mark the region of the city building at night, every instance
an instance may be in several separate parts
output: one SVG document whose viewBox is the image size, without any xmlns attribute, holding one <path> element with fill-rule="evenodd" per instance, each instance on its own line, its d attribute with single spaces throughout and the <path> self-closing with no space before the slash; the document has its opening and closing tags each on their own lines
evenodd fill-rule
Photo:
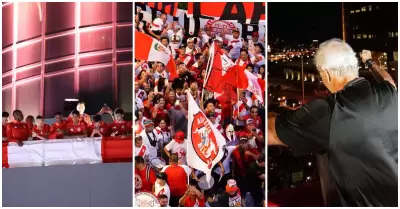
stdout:
<svg viewBox="0 0 400 209">
<path fill-rule="evenodd" d="M 346 42 L 348 42 L 357 53 L 365 49 L 373 50 L 373 56 L 377 58 L 383 68 L 388 70 L 397 82 L 397 75 L 398 31 L 398 8 L 397 3 L 377 2 L 356 2 L 352 3 L 344 3 L 344 23 Z"/>
</svg>

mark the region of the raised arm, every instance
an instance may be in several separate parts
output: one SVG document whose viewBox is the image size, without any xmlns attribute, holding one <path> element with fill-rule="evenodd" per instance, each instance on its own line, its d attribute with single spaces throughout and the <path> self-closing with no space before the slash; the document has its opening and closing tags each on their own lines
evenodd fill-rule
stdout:
<svg viewBox="0 0 400 209">
<path fill-rule="evenodd" d="M 380 68 L 380 66 L 372 60 L 372 55 L 371 51 L 367 50 L 363 50 L 361 53 L 361 58 L 362 60 L 366 65 L 372 73 L 375 79 L 379 82 L 386 81 L 393 85 L 396 88 L 395 82 L 388 72 Z"/>
</svg>

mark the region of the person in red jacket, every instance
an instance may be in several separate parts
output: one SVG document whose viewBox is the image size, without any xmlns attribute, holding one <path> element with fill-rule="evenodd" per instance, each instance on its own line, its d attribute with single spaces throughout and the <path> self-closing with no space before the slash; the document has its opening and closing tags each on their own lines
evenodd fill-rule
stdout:
<svg viewBox="0 0 400 209">
<path fill-rule="evenodd" d="M 93 118 L 93 123 L 88 128 L 89 132 L 89 136 L 92 137 L 100 137 L 109 136 L 109 130 L 108 126 L 102 119 L 101 115 L 95 115 Z"/>
<path fill-rule="evenodd" d="M 111 136 L 126 136 L 132 133 L 132 123 L 123 119 L 124 115 L 124 111 L 122 109 L 118 108 L 117 108 L 114 113 L 115 120 L 114 121 L 111 125 L 110 123 L 109 129 L 111 133 Z"/>
<path fill-rule="evenodd" d="M 246 121 L 251 118 L 252 119 L 253 119 L 255 127 L 258 129 L 260 129 L 262 124 L 262 122 L 261 118 L 258 114 L 258 107 L 256 106 L 251 106 L 250 109 L 250 115 L 246 115 L 244 118 L 245 122 Z"/>
<path fill-rule="evenodd" d="M 172 153 L 169 158 L 170 164 L 164 167 L 161 172 L 164 172 L 167 176 L 167 182 L 170 188 L 171 195 L 170 200 L 170 206 L 173 207 L 178 207 L 179 203 L 179 199 L 184 195 L 187 189 L 188 179 L 187 175 L 184 168 L 182 166 L 178 165 L 179 158 L 177 154 L 176 153 Z"/>
<path fill-rule="evenodd" d="M 7 141 L 7 134 L 6 127 L 8 123 L 9 117 L 9 113 L 7 112 L 3 112 L 2 115 L 2 141 Z"/>
<path fill-rule="evenodd" d="M 144 158 L 140 156 L 135 156 L 135 174 L 134 172 L 135 178 L 135 192 L 147 192 L 152 193 L 153 187 L 155 184 L 157 178 L 155 172 L 151 166 L 145 164 Z"/>
<path fill-rule="evenodd" d="M 30 131 L 30 136 L 32 135 L 32 131 L 35 125 L 35 120 L 33 116 L 32 115 L 28 115 L 25 120 L 26 125 L 27 124 Z"/>
<path fill-rule="evenodd" d="M 50 132 L 49 139 L 62 139 L 64 136 L 64 134 L 66 122 L 67 121 L 63 120 L 63 116 L 62 116 L 61 112 L 57 112 L 56 114 L 55 112 L 55 118 L 56 122 L 51 125 L 50 128 Z"/>
<path fill-rule="evenodd" d="M 22 141 L 27 141 L 30 136 L 30 131 L 28 126 L 26 123 L 22 122 L 24 117 L 22 111 L 18 110 L 14 110 L 13 115 L 14 121 L 7 124 L 6 128 L 7 134 L 7 141 L 12 142 L 17 142 L 19 147 L 23 145 Z"/>
<path fill-rule="evenodd" d="M 251 148 L 248 141 L 249 141 L 248 135 L 244 133 L 240 133 L 239 138 L 239 144 L 232 152 L 231 159 L 232 157 L 232 177 L 237 180 L 238 185 L 242 193 L 243 192 L 244 193 L 248 190 L 246 189 L 249 185 L 246 184 L 246 178 L 248 166 L 253 162 L 257 160 L 260 154 L 258 153 L 257 148 Z"/>
<path fill-rule="evenodd" d="M 71 114 L 72 116 L 72 121 L 68 122 L 65 126 L 65 135 L 76 137 L 87 137 L 87 132 L 88 134 L 87 127 L 87 123 L 80 119 L 80 115 L 79 111 L 75 110 L 73 110 Z"/>
<path fill-rule="evenodd" d="M 34 126 L 32 130 L 32 134 L 33 140 L 47 140 L 49 136 L 50 132 L 50 127 L 48 124 L 44 124 L 44 118 L 41 116 L 37 116 L 36 119 L 36 126 Z"/>
</svg>

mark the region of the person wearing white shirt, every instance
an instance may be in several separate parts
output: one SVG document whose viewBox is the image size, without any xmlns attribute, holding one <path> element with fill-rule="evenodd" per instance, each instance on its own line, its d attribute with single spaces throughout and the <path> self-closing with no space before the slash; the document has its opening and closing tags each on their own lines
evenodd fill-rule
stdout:
<svg viewBox="0 0 400 209">
<path fill-rule="evenodd" d="M 168 27 L 170 28 L 167 30 L 167 34 L 170 42 L 169 45 L 171 49 L 172 56 L 176 58 L 177 52 L 182 43 L 183 37 L 183 30 L 180 25 L 175 22 L 171 24 L 173 25 Z"/>
<path fill-rule="evenodd" d="M 187 165 L 186 159 L 187 147 L 187 143 L 185 138 L 184 140 L 184 133 L 181 131 L 177 131 L 175 135 L 175 138 L 164 147 L 164 151 L 167 155 L 169 158 L 172 153 L 177 153 L 179 159 L 182 163 L 183 165 Z"/>
<path fill-rule="evenodd" d="M 156 174 L 157 179 L 154 185 L 154 195 L 158 198 L 162 195 L 166 195 L 168 199 L 167 205 L 169 205 L 170 195 L 171 197 L 170 189 L 166 181 L 167 181 L 167 175 L 163 172 L 161 172 Z"/>
<path fill-rule="evenodd" d="M 139 135 L 135 137 L 135 156 L 139 156 L 143 157 L 147 162 L 149 155 L 149 150 L 147 146 L 142 142 L 142 137 Z"/>
<path fill-rule="evenodd" d="M 150 120 L 145 120 L 144 123 L 144 129 L 140 134 L 143 140 L 143 142 L 149 149 L 149 161 L 150 161 L 158 157 L 159 150 L 157 133 L 155 129 L 154 130 L 154 125 L 152 121 Z"/>
<path fill-rule="evenodd" d="M 143 112 L 144 106 L 142 101 L 143 100 L 138 97 L 136 97 L 135 100 L 135 111 L 140 110 L 142 110 Z"/>
<path fill-rule="evenodd" d="M 150 26 L 149 34 L 153 36 L 155 38 L 159 40 L 164 29 L 166 28 L 167 24 L 167 16 L 166 14 L 162 14 L 159 18 L 154 19 L 151 25 Z"/>
<path fill-rule="evenodd" d="M 230 47 L 229 56 L 230 58 L 235 60 L 239 58 L 240 56 L 240 51 L 243 45 L 243 40 L 240 36 L 240 33 L 238 29 L 234 29 L 236 30 L 233 30 L 232 35 L 228 34 L 224 34 L 224 36 L 223 37 L 229 41 L 228 44 L 229 49 Z M 226 33 L 226 32 L 227 31 L 223 32 Z"/>
<path fill-rule="evenodd" d="M 234 123 L 238 126 L 239 126 L 243 127 L 245 123 L 244 118 L 246 116 L 250 114 L 249 110 L 252 105 L 252 101 L 250 96 L 249 98 L 246 94 L 246 91 L 242 91 L 240 98 L 240 99 L 233 107 L 235 113 L 234 118 Z"/>
<path fill-rule="evenodd" d="M 259 43 L 258 43 L 254 46 L 254 50 L 251 52 L 249 51 L 251 61 L 254 66 L 254 72 L 257 73 L 259 72 L 259 67 L 263 65 L 265 65 L 265 58 L 262 53 L 263 49 L 263 46 Z"/>
</svg>

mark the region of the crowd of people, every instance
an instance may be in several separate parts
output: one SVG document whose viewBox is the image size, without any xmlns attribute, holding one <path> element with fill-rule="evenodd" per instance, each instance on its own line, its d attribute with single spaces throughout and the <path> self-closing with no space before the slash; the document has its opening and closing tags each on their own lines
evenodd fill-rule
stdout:
<svg viewBox="0 0 400 209">
<path fill-rule="evenodd" d="M 111 111 L 110 109 L 100 111 L 99 113 L 92 118 L 88 115 L 84 113 L 85 108 L 85 104 L 82 102 L 77 104 L 77 109 L 72 111 L 70 115 L 64 120 L 62 112 L 57 112 L 54 116 L 55 122 L 50 125 L 44 123 L 44 117 L 39 115 L 36 118 L 31 115 L 27 116 L 24 121 L 24 116 L 22 110 L 14 110 L 12 115 L 13 120 L 9 121 L 10 116 L 8 112 L 2 112 L 2 142 L 16 142 L 19 146 L 23 146 L 23 141 L 38 140 L 50 140 L 68 138 L 104 137 L 115 136 L 120 136 L 123 138 L 132 134 L 132 122 L 124 120 L 124 110 L 117 108 L 113 113 L 114 121 L 109 124 L 105 123 L 102 119 L 102 114 Z"/>
<path fill-rule="evenodd" d="M 207 63 L 210 58 L 209 50 L 212 43 L 217 43 L 223 52 L 237 65 L 245 65 L 247 70 L 260 78 L 265 80 L 265 64 L 264 39 L 260 37 L 258 32 L 254 32 L 249 40 L 242 38 L 239 30 L 235 29 L 231 31 L 226 30 L 219 32 L 208 26 L 199 30 L 199 34 L 189 36 L 178 22 L 168 22 L 165 14 L 160 15 L 149 24 L 140 20 L 140 13 L 135 16 L 135 29 L 148 35 L 160 41 L 166 48 L 170 50 L 175 62 L 178 78 L 170 79 L 171 73 L 162 62 L 142 60 L 135 60 L 135 192 L 146 192 L 151 193 L 157 198 L 161 206 L 182 206 L 186 207 L 209 206 L 219 206 L 223 207 L 234 206 L 258 207 L 264 205 L 265 193 L 265 107 L 251 92 L 245 89 L 234 89 L 238 92 L 235 98 L 226 98 L 222 99 L 215 93 L 203 87 L 207 73 Z M 187 142 L 188 132 L 188 91 L 192 95 L 197 104 L 206 116 L 226 139 L 223 159 L 212 169 L 212 179 L 210 183 L 205 182 L 205 174 L 187 165 L 187 156 L 194 153 L 187 153 L 187 146 L 193 146 Z"/>
</svg>

